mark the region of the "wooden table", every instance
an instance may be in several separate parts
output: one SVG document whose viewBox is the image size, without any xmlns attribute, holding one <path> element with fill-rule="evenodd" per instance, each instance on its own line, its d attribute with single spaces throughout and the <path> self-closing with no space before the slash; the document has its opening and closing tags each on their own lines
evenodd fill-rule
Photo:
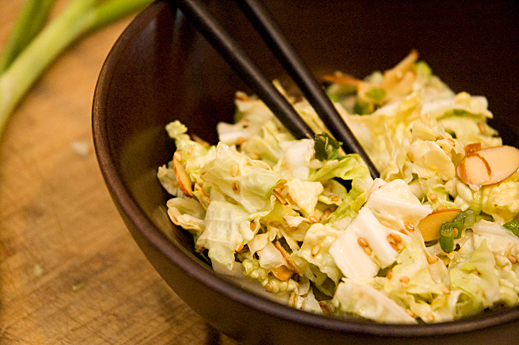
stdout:
<svg viewBox="0 0 519 345">
<path fill-rule="evenodd" d="M 142 254 L 125 227 L 110 198 L 101 176 L 93 149 L 91 130 L 91 107 L 94 88 L 101 66 L 111 47 L 131 19 L 126 19 L 93 34 L 72 47 L 51 67 L 34 87 L 13 115 L 1 143 L 0 156 L 0 344 L 155 344 L 237 344 L 210 327 L 182 301 L 162 280 Z M 0 0 L 0 48 L 4 44 L 24 0 Z M 53 16 L 68 3 L 60 0 L 56 5 Z"/>
</svg>

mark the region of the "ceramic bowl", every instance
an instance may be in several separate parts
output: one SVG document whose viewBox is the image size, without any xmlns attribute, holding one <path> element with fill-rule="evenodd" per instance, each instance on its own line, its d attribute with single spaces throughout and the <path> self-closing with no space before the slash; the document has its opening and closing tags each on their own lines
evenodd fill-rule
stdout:
<svg viewBox="0 0 519 345">
<path fill-rule="evenodd" d="M 103 66 L 95 92 L 93 111 L 93 134 L 100 168 L 113 199 L 130 232 L 146 256 L 170 287 L 195 311 L 220 331 L 244 343 L 257 344 L 459 344 L 519 343 L 519 308 L 485 313 L 466 320 L 428 325 L 400 325 L 378 324 L 351 319 L 341 320 L 299 311 L 247 292 L 215 275 L 208 264 L 194 253 L 191 239 L 187 232 L 174 226 L 168 218 L 165 205 L 168 198 L 156 178 L 157 167 L 171 159 L 175 146 L 167 136 L 163 126 L 177 118 L 188 126 L 190 132 L 212 143 L 217 141 L 215 128 L 218 121 L 232 121 L 234 111 L 233 98 L 236 90 L 250 91 L 234 72 L 173 6 L 158 0 L 137 16 L 117 41 Z M 490 122 L 510 145 L 519 146 L 519 82 L 519 15 L 517 1 L 343 1 L 263 0 L 302 57 L 317 75 L 340 70 L 361 78 L 373 71 L 391 68 L 414 48 L 440 78 L 455 90 L 485 95 L 496 118 Z M 210 7 L 265 70 L 268 78 L 286 80 L 285 74 L 230 0 L 209 1 Z"/>
</svg>

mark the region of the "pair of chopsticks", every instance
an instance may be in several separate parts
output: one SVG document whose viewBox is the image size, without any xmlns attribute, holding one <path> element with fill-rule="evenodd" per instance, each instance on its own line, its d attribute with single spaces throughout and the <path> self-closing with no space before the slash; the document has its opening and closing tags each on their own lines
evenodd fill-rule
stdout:
<svg viewBox="0 0 519 345">
<path fill-rule="evenodd" d="M 235 0 L 244 14 L 256 29 L 307 99 L 336 140 L 341 141 L 345 152 L 356 153 L 364 160 L 373 178 L 379 177 L 379 173 L 374 165 L 339 114 L 319 83 L 282 33 L 268 12 L 254 0 Z M 314 139 L 315 135 L 312 130 L 297 113 L 289 102 L 285 98 L 264 75 L 259 68 L 247 55 L 239 45 L 225 30 L 211 14 L 201 0 L 179 0 L 173 1 L 183 13 L 186 18 L 192 22 L 197 29 L 262 100 L 296 138 L 300 139 L 305 137 Z"/>
</svg>

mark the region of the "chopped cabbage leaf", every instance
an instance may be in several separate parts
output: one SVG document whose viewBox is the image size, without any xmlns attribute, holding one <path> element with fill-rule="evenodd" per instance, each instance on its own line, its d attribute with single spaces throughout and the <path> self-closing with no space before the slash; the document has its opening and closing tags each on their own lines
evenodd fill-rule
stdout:
<svg viewBox="0 0 519 345">
<path fill-rule="evenodd" d="M 206 182 L 210 183 L 228 197 L 240 204 L 251 214 L 270 210 L 272 206 L 270 198 L 272 190 L 281 181 L 281 177 L 270 169 L 270 167 L 261 161 L 253 160 L 240 154 L 227 145 L 221 143 L 217 145 L 216 153 L 216 157 L 204 165 L 201 170 L 201 178 Z"/>
<path fill-rule="evenodd" d="M 350 279 L 346 279 L 338 285 L 332 303 L 340 310 L 346 313 L 354 314 L 364 318 L 386 323 L 404 323 L 413 324 L 417 323 L 416 319 L 411 316 L 393 300 L 370 285 L 356 282 Z"/>
<path fill-rule="evenodd" d="M 386 323 L 428 323 L 452 321 L 493 308 L 519 305 L 519 232 L 509 226 L 519 220 L 519 176 L 517 172 L 498 182 L 472 190 L 459 167 L 464 158 L 482 148 L 502 146 L 500 134 L 487 123 L 493 116 L 485 97 L 464 92 L 454 93 L 413 50 L 397 65 L 385 71 L 376 71 L 361 79 L 338 72 L 324 77 L 326 91 L 337 110 L 380 172 L 380 178 L 373 179 L 359 155 L 345 152 L 306 99 L 290 96 L 276 79 L 274 85 L 316 134 L 314 138 L 295 139 L 258 96 L 238 91 L 235 98 L 235 123 L 219 123 L 216 128 L 220 143 L 212 145 L 195 136 L 190 136 L 184 123 L 173 121 L 166 126 L 167 133 L 175 142 L 174 159 L 158 167 L 156 176 L 164 190 L 173 197 L 166 202 L 170 221 L 191 233 L 196 251 L 209 258 L 215 272 L 235 284 L 298 309 L 340 317 L 346 315 Z M 447 249 L 443 239 L 425 242 L 418 225 L 422 220 L 431 226 L 453 230 Z M 458 229 L 457 222 L 427 215 L 442 209 L 458 209 L 475 217 Z"/>
</svg>

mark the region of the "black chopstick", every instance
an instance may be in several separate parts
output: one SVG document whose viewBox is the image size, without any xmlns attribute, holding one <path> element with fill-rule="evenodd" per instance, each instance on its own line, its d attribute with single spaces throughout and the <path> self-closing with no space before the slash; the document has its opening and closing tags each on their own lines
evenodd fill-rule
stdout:
<svg viewBox="0 0 519 345">
<path fill-rule="evenodd" d="M 254 0 L 235 0 L 244 13 L 251 22 L 258 32 L 298 86 L 331 133 L 336 139 L 342 142 L 346 152 L 353 152 L 358 153 L 368 166 L 373 177 L 378 177 L 378 172 L 374 165 L 338 112 L 307 66 L 303 62 L 299 55 L 295 51 L 293 47 L 283 34 L 266 9 Z"/>
<path fill-rule="evenodd" d="M 294 137 L 300 139 L 305 137 L 313 139 L 315 135 L 310 127 L 304 122 L 284 96 L 280 94 L 271 82 L 266 78 L 257 65 L 254 64 L 235 40 L 231 38 L 225 30 L 208 11 L 200 1 L 194 0 L 183 0 L 178 2 L 179 7 L 183 13 L 197 29 L 213 46 L 227 62 L 242 78 L 263 101 L 288 129 Z"/>
<path fill-rule="evenodd" d="M 342 142 L 345 152 L 353 152 L 359 154 L 366 164 L 373 178 L 379 177 L 378 171 L 337 111 L 313 75 L 303 62 L 271 18 L 270 14 L 254 0 L 235 0 L 238 5 L 298 86 L 331 133 L 337 140 Z M 299 139 L 305 137 L 314 138 L 315 134 L 301 118 L 286 99 L 278 91 L 251 60 L 238 44 L 225 30 L 209 12 L 200 0 L 179 0 L 177 4 L 185 16 L 194 24 L 197 29 L 213 46 L 227 62 L 265 103 L 295 137 Z"/>
</svg>

